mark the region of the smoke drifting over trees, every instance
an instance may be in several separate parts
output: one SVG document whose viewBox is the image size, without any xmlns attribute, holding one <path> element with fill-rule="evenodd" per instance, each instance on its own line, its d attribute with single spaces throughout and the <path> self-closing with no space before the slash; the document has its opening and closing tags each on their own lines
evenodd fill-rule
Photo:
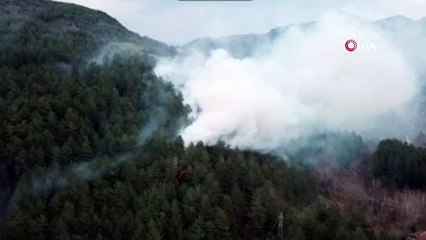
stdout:
<svg viewBox="0 0 426 240">
<path fill-rule="evenodd" d="M 356 131 L 368 137 L 400 137 L 411 133 L 415 119 L 414 102 L 418 94 L 418 69 L 410 65 L 406 51 L 397 45 L 398 40 L 392 39 L 383 29 L 372 23 L 337 12 L 325 14 L 318 22 L 306 27 L 292 26 L 274 41 L 252 46 L 257 53 L 244 58 L 236 58 L 223 49 L 211 49 L 210 54 L 204 54 L 197 50 L 189 51 L 173 59 L 166 59 L 159 63 L 156 69 L 157 74 L 164 76 L 181 89 L 185 100 L 192 108 L 192 124 L 181 131 L 186 142 L 202 140 L 210 144 L 222 140 L 234 146 L 265 150 L 273 149 L 283 145 L 291 139 L 318 132 L 332 130 Z M 362 43 L 373 43 L 377 49 L 360 49 L 352 53 L 345 50 L 344 44 L 351 37 Z"/>
<path fill-rule="evenodd" d="M 229 36 L 220 40 L 197 40 L 183 47 L 173 47 L 130 32 L 106 14 L 74 5 L 41 0 L 7 0 L 0 3 L 0 39 L 4 40 L 0 46 L 0 202 L 0 239 L 268 239 L 373 240 L 392 239 L 390 235 L 403 235 L 397 230 L 426 226 L 426 219 L 418 213 L 424 210 L 425 163 L 426 149 L 395 140 L 383 140 L 374 153 L 366 136 L 410 136 L 417 111 L 419 78 L 423 73 L 420 54 L 411 54 L 407 42 L 392 38 L 402 36 L 414 38 L 410 31 L 421 32 L 425 30 L 405 28 L 413 22 L 399 18 L 372 23 L 338 13 L 327 14 L 318 22 L 275 29 L 264 35 Z M 349 54 L 343 44 L 350 37 L 360 42 L 360 50 Z M 362 43 L 374 43 L 377 49 L 372 51 L 362 50 Z M 192 109 L 192 121 L 188 124 L 189 105 Z M 423 133 L 417 142 L 425 142 Z"/>
</svg>

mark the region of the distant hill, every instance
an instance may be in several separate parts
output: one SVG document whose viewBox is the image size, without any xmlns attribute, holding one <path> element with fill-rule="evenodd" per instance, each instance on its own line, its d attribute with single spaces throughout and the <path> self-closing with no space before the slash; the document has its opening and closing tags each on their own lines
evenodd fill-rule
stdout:
<svg viewBox="0 0 426 240">
<path fill-rule="evenodd" d="M 47 48 L 51 47 L 56 48 L 60 45 L 65 48 L 65 52 L 75 52 L 76 49 L 84 52 L 88 55 L 98 48 L 113 42 L 117 45 L 124 43 L 128 48 L 129 44 L 137 45 L 139 49 L 147 53 L 158 56 L 166 56 L 174 53 L 174 48 L 145 36 L 141 36 L 128 30 L 115 19 L 103 12 L 90 9 L 73 4 L 56 2 L 44 0 L 4 0 L 0 2 L 0 39 L 3 47 L 7 48 L 18 41 L 22 41 L 22 35 L 34 35 L 39 39 L 43 39 L 43 43 Z"/>
<path fill-rule="evenodd" d="M 239 58 L 249 57 L 256 53 L 267 49 L 270 44 L 286 34 L 291 27 L 299 27 L 302 29 L 311 29 L 315 27 L 316 22 L 307 22 L 309 23 L 298 24 L 293 24 L 281 27 L 275 28 L 263 34 L 254 34 L 234 35 L 216 38 L 206 38 L 196 39 L 181 47 L 183 52 L 187 52 L 196 50 L 206 53 L 206 54 L 212 50 L 221 48 L 226 50 L 233 56 Z M 395 16 L 382 19 L 373 23 L 380 28 L 393 39 L 395 39 L 395 43 L 401 46 L 407 52 L 413 48 L 412 41 L 413 39 L 425 42 L 426 40 L 426 18 L 421 19 L 416 21 L 402 16 Z M 416 57 L 420 57 L 426 61 L 426 46 L 424 45 L 414 45 L 421 51 L 416 51 Z"/>
<path fill-rule="evenodd" d="M 196 50 L 208 54 L 212 50 L 222 48 L 220 49 L 224 49 L 233 56 L 238 58 L 242 58 L 251 56 L 258 52 L 266 50 L 270 47 L 270 44 L 277 40 L 281 36 L 285 35 L 290 28 L 296 26 L 298 26 L 294 24 L 276 28 L 262 34 L 250 34 L 234 35 L 216 38 L 206 38 L 196 39 L 183 46 L 182 47 L 183 52 L 187 52 Z M 314 27 L 315 22 L 308 22 L 306 23 L 300 24 L 300 28 L 307 29 Z"/>
</svg>

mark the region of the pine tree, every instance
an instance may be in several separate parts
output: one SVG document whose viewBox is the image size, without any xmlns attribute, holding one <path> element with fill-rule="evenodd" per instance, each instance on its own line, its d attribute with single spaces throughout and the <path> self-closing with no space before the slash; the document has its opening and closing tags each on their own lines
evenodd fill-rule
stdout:
<svg viewBox="0 0 426 240">
<path fill-rule="evenodd" d="M 186 239 L 193 240 L 200 240 L 205 239 L 206 236 L 203 227 L 204 223 L 203 219 L 199 216 L 200 217 L 197 217 L 195 221 L 191 226 L 188 231 L 186 238 Z"/>
<path fill-rule="evenodd" d="M 252 231 L 253 231 L 259 235 L 264 235 L 265 232 L 264 225 L 265 224 L 267 215 L 266 214 L 266 209 L 264 205 L 262 197 L 262 193 L 259 188 L 254 194 L 252 199 L 250 208 L 251 212 L 250 216 Z"/>
<path fill-rule="evenodd" d="M 215 210 L 214 220 L 215 230 L 215 239 L 230 239 L 229 226 L 229 221 L 225 211 L 224 212 L 221 208 L 217 207 Z"/>
<path fill-rule="evenodd" d="M 155 223 L 152 219 L 148 222 L 147 229 L 147 239 L 152 240 L 159 240 L 163 239 L 162 233 L 158 226 L 156 222 Z"/>
</svg>

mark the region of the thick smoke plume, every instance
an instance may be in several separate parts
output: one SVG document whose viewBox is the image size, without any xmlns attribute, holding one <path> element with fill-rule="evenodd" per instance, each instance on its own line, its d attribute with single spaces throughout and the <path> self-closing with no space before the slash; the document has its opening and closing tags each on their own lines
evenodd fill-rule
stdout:
<svg viewBox="0 0 426 240">
<path fill-rule="evenodd" d="M 418 78 L 415 71 L 397 45 L 372 23 L 340 13 L 330 13 L 325 15 L 310 28 L 292 27 L 277 40 L 266 46 L 252 46 L 262 50 L 252 56 L 240 59 L 233 57 L 223 49 L 214 49 L 207 56 L 197 51 L 172 59 L 163 59 L 156 68 L 156 73 L 171 81 L 181 90 L 186 101 L 193 109 L 192 116 L 193 122 L 181 132 L 186 143 L 201 140 L 211 144 L 221 140 L 235 146 L 260 150 L 269 150 L 282 146 L 295 138 L 323 131 L 355 131 L 365 136 L 376 137 L 403 136 L 412 130 L 413 111 L 409 109 L 417 95 Z M 351 53 L 344 48 L 345 41 L 352 38 L 358 41 L 358 50 Z M 360 49 L 367 44 L 375 46 L 370 49 Z"/>
</svg>

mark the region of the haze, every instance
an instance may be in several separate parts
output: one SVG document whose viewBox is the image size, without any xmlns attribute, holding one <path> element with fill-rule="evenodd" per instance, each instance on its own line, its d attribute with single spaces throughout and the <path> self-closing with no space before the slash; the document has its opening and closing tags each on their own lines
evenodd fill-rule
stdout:
<svg viewBox="0 0 426 240">
<path fill-rule="evenodd" d="M 181 2 L 176 0 L 67 0 L 64 2 L 71 2 L 104 11 L 116 18 L 129 29 L 143 35 L 172 44 L 182 44 L 201 37 L 215 37 L 234 34 L 265 32 L 272 28 L 293 23 L 299 23 L 317 20 L 325 12 L 337 10 L 360 17 L 367 20 L 375 20 L 396 15 L 403 15 L 413 19 L 417 19 L 426 16 L 426 2 L 422 0 L 312 0 L 299 1 L 295 0 L 282 1 L 278 0 L 256 0 L 249 2 Z"/>
</svg>

